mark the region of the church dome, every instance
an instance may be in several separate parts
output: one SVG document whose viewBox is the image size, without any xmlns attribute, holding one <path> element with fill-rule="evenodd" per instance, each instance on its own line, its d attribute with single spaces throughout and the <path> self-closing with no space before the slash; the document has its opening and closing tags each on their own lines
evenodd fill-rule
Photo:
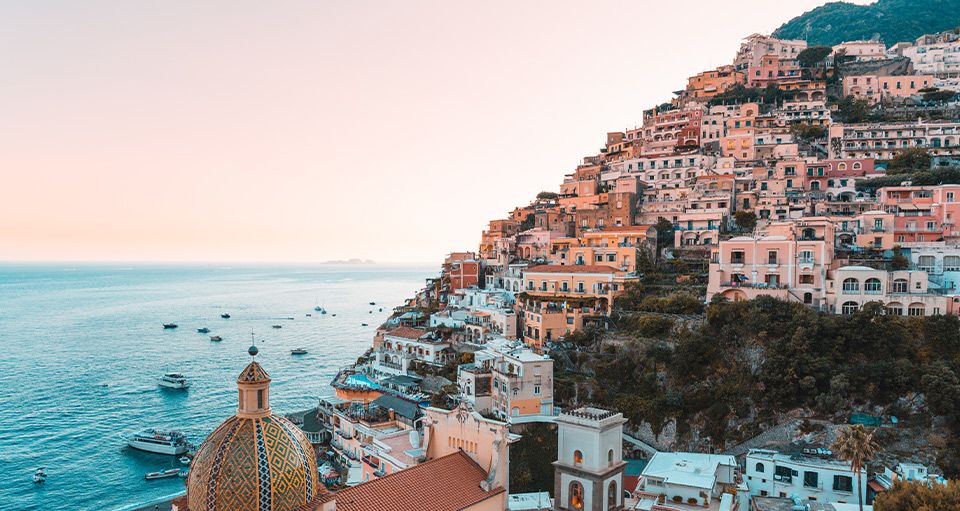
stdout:
<svg viewBox="0 0 960 511">
<path fill-rule="evenodd" d="M 270 412 L 268 399 L 270 378 L 256 361 L 249 364 L 238 377 L 239 405 L 237 414 L 223 422 L 200 446 L 192 463 L 187 482 L 187 503 L 189 511 L 294 511 L 311 502 L 322 493 L 318 479 L 315 451 L 304 433 L 289 421 Z"/>
</svg>

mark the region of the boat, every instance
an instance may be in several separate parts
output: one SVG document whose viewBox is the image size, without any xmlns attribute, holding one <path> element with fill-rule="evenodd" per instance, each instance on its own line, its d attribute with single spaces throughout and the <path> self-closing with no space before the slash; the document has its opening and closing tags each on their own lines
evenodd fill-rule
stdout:
<svg viewBox="0 0 960 511">
<path fill-rule="evenodd" d="M 368 305 L 374 306 L 372 305 L 376 305 L 376 303 L 372 301 L 368 303 L 370 304 Z"/>
<path fill-rule="evenodd" d="M 203 328 L 198 328 L 196 332 L 201 333 L 205 334 L 210 332 L 210 329 L 206 327 L 201 327 Z"/>
<path fill-rule="evenodd" d="M 369 325 L 367 323 L 363 323 L 362 322 L 361 326 L 365 327 Z"/>
<path fill-rule="evenodd" d="M 224 313 L 219 316 L 224 319 L 229 319 L 231 317 L 230 314 L 226 313 Z"/>
<path fill-rule="evenodd" d="M 218 342 L 222 341 L 222 337 L 218 335 L 212 335 L 214 336 L 210 336 L 210 341 L 217 342 Z"/>
<path fill-rule="evenodd" d="M 164 323 L 163 326 L 164 329 L 174 329 L 178 327 L 178 325 L 174 323 Z"/>
<path fill-rule="evenodd" d="M 315 306 L 313 310 L 317 312 L 322 312 L 323 310 L 323 308 L 319 306 Z"/>
<path fill-rule="evenodd" d="M 127 438 L 127 442 L 130 447 L 140 450 L 161 454 L 175 455 L 179 456 L 187 452 L 190 447 L 190 445 L 183 433 L 172 431 L 161 431 L 153 429 L 147 429 L 134 434 Z"/>
<path fill-rule="evenodd" d="M 45 467 L 40 467 L 33 476 L 33 480 L 34 484 L 41 484 L 45 482 L 47 475 L 45 471 Z"/>
<path fill-rule="evenodd" d="M 176 389 L 185 389 L 190 386 L 190 382 L 180 373 L 166 373 L 158 381 L 159 386 Z"/>
<path fill-rule="evenodd" d="M 179 473 L 179 477 L 182 478 L 187 478 L 189 475 L 189 470 L 181 470 Z"/>
<path fill-rule="evenodd" d="M 291 354 L 294 355 L 303 355 L 308 353 L 307 350 L 301 347 L 299 347 L 292 350 L 291 349 Z"/>
<path fill-rule="evenodd" d="M 334 317 L 338 314 L 332 314 L 333 318 Z"/>
<path fill-rule="evenodd" d="M 179 459 L 179 460 L 181 464 L 186 465 L 190 465 L 191 461 L 191 458 L 187 456 L 184 456 Z"/>
<path fill-rule="evenodd" d="M 149 472 L 143 477 L 147 480 L 163 479 L 166 478 L 178 477 L 180 473 L 180 469 L 175 468 L 157 472 Z"/>
<path fill-rule="evenodd" d="M 282 328 L 282 325 L 276 324 L 271 326 L 273 327 L 271 328 L 278 329 Z"/>
<path fill-rule="evenodd" d="M 383 309 L 381 308 L 379 308 L 378 312 L 383 312 Z"/>
</svg>

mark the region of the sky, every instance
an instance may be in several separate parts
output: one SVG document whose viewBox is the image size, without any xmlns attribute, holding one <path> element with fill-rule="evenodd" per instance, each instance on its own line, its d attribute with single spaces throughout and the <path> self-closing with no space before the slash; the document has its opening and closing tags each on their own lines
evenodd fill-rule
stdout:
<svg viewBox="0 0 960 511">
<path fill-rule="evenodd" d="M 62 1 L 0 2 L 0 261 L 304 262 L 363 257 L 382 262 L 435 262 L 451 251 L 476 250 L 484 226 L 545 190 L 555 191 L 584 155 L 596 154 L 608 133 L 639 125 L 643 110 L 670 99 L 691 74 L 731 62 L 744 36 L 767 32 L 824 1 L 684 1 L 376 1 Z"/>
</svg>

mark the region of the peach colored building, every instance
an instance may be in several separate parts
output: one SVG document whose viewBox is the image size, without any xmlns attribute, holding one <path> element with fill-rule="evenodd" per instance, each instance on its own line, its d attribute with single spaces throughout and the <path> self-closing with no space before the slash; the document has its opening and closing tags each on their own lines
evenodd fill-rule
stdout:
<svg viewBox="0 0 960 511">
<path fill-rule="evenodd" d="M 727 65 L 711 70 L 702 72 L 689 78 L 686 90 L 687 96 L 693 98 L 709 98 L 717 94 L 725 91 L 734 85 L 745 83 L 745 77 L 743 72 L 738 71 L 731 65 Z"/>
<path fill-rule="evenodd" d="M 885 76 L 871 75 L 854 75 L 843 77 L 842 88 L 844 96 L 852 96 L 858 99 L 863 99 L 872 103 L 876 103 L 897 98 L 905 98 L 921 94 L 921 90 L 933 87 L 935 77 L 928 75 Z"/>
<path fill-rule="evenodd" d="M 730 300 L 736 301 L 754 298 L 761 295 L 767 295 L 817 306 L 823 305 L 826 293 L 825 282 L 834 257 L 835 227 L 828 219 L 813 217 L 799 221 L 770 223 L 765 232 L 752 236 L 741 236 L 720 242 L 712 255 L 707 293 L 707 301 L 718 295 Z"/>
<path fill-rule="evenodd" d="M 860 266 L 845 266 L 834 270 L 827 284 L 827 302 L 829 311 L 838 314 L 851 314 L 862 308 L 866 303 L 877 302 L 884 306 L 887 314 L 896 315 L 921 316 L 939 315 L 952 313 L 952 299 L 941 290 L 930 287 L 929 278 L 927 271 L 911 270 L 890 271 Z"/>
</svg>

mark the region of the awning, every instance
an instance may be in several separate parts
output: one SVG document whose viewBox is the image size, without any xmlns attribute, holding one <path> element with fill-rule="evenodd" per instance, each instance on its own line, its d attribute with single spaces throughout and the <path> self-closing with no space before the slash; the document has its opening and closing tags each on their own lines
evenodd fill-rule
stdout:
<svg viewBox="0 0 960 511">
<path fill-rule="evenodd" d="M 868 487 L 876 492 L 882 492 L 886 490 L 880 483 L 874 480 L 870 480 L 868 483 Z"/>
</svg>

